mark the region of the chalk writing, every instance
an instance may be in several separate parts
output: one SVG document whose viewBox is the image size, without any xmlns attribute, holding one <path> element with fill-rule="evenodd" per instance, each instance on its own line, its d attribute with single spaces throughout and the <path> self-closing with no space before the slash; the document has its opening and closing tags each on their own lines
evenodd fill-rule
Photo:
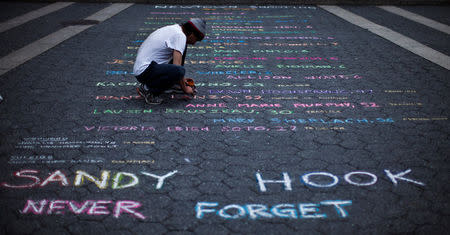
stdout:
<svg viewBox="0 0 450 235">
<path fill-rule="evenodd" d="M 345 127 L 317 127 L 309 126 L 305 126 L 304 129 L 306 130 L 323 131 L 338 131 L 345 130 Z"/>
<path fill-rule="evenodd" d="M 125 213 L 133 217 L 141 219 L 146 219 L 146 217 L 136 210 L 142 205 L 141 203 L 136 201 L 122 200 L 116 202 L 109 200 L 90 200 L 79 202 L 59 199 L 55 200 L 43 199 L 45 200 L 27 200 L 25 206 L 20 212 L 23 214 L 27 214 L 31 213 L 35 215 L 50 215 L 54 214 L 59 215 L 64 215 L 67 211 L 76 215 L 85 214 L 93 216 L 102 215 L 107 215 L 112 214 L 114 218 L 118 218 Z M 113 209 L 109 208 L 108 205 L 113 205 Z"/>
<path fill-rule="evenodd" d="M 406 117 L 401 120 L 408 121 L 447 121 L 448 119 L 448 117 Z"/>
<path fill-rule="evenodd" d="M 296 108 L 302 108 L 321 107 L 337 107 L 356 108 L 355 104 L 351 103 L 350 102 L 346 102 L 344 103 L 295 103 L 292 105 Z M 358 104 L 356 104 L 366 108 L 375 108 L 382 107 L 373 102 L 362 102 Z"/>
<path fill-rule="evenodd" d="M 134 61 L 127 60 L 115 59 L 113 61 L 105 62 L 108 64 L 122 64 L 120 65 L 127 64 L 134 64 Z"/>
<path fill-rule="evenodd" d="M 287 65 L 280 64 L 276 65 L 277 68 L 292 69 L 344 69 L 346 68 L 345 65 L 340 65 L 337 67 L 330 65 L 312 65 L 314 64 L 306 65 Z"/>
<path fill-rule="evenodd" d="M 241 61 L 225 61 L 207 60 L 187 60 L 186 59 L 185 64 L 232 64 L 230 65 L 238 64 L 242 64 L 245 62 Z"/>
<path fill-rule="evenodd" d="M 356 106 L 351 103 L 295 103 L 292 105 L 296 108 L 303 108 L 320 107 L 341 107 L 356 108 L 354 107 Z"/>
<path fill-rule="evenodd" d="M 254 50 L 251 52 L 256 53 L 279 53 L 283 54 L 296 53 L 296 54 L 301 53 L 307 53 L 310 51 L 306 50 L 299 51 L 297 50 L 288 50 L 270 49 L 257 49 L 259 50 Z"/>
<path fill-rule="evenodd" d="M 98 109 L 93 109 L 95 110 L 91 113 L 94 114 L 132 114 L 150 114 L 153 112 L 152 109 L 130 109 L 126 110 L 118 109 L 119 110 L 111 109 L 100 110 Z"/>
<path fill-rule="evenodd" d="M 260 36 L 224 36 L 208 37 L 207 35 L 206 39 L 233 39 L 252 40 L 333 40 L 336 38 L 332 37 L 323 38 L 319 37 L 313 37 L 295 36 L 290 37 L 278 36 L 273 36 L 275 37 L 267 36 L 262 37 Z"/>
<path fill-rule="evenodd" d="M 267 60 L 267 58 L 265 57 L 214 57 L 214 60 Z"/>
<path fill-rule="evenodd" d="M 239 75 L 235 76 L 230 75 L 226 76 L 227 79 L 242 80 L 247 79 L 252 80 L 250 79 L 267 80 L 279 80 L 290 79 L 293 77 L 289 76 L 267 76 L 269 75 L 263 76 L 258 76 L 254 75 L 242 76 Z"/>
<path fill-rule="evenodd" d="M 291 29 L 306 28 L 312 28 L 314 27 L 310 25 L 302 26 L 296 26 L 292 25 L 286 26 L 281 25 L 283 26 L 276 26 L 273 28 L 278 29 Z"/>
<path fill-rule="evenodd" d="M 359 75 L 355 74 L 350 74 L 352 75 L 326 75 L 312 76 L 308 76 L 304 77 L 305 79 L 310 80 L 328 80 L 345 79 L 345 80 L 352 79 L 362 79 L 363 77 Z"/>
<path fill-rule="evenodd" d="M 71 160 L 63 159 L 54 159 L 53 156 L 46 156 L 48 158 L 41 158 L 45 156 L 39 156 L 39 158 L 22 158 L 22 156 L 12 156 L 11 160 L 7 162 L 9 163 L 7 164 L 100 164 L 105 162 L 104 159 L 99 159 L 101 158 L 95 159 L 91 158 L 87 159 L 69 159 Z"/>
<path fill-rule="evenodd" d="M 167 131 L 172 132 L 189 131 L 198 132 L 203 131 L 201 132 L 206 132 L 210 131 L 210 128 L 206 126 L 207 127 L 186 127 L 175 126 L 171 127 L 167 127 Z"/>
<path fill-rule="evenodd" d="M 259 114 L 256 110 L 252 109 L 210 109 L 206 110 L 202 109 L 197 109 L 193 110 L 189 109 L 188 110 L 182 109 L 167 109 L 169 108 L 165 109 L 165 113 L 169 113 L 188 114 L 208 114 L 206 113 L 215 114 Z"/>
<path fill-rule="evenodd" d="M 228 65 L 218 64 L 220 65 L 215 65 L 214 68 L 236 68 L 253 69 L 262 69 L 266 67 L 263 65 Z"/>
<path fill-rule="evenodd" d="M 95 130 L 99 132 L 102 131 L 155 131 L 155 128 L 152 126 L 84 126 L 84 130 L 87 131 L 91 131 Z"/>
<path fill-rule="evenodd" d="M 18 156 L 14 155 L 10 157 L 10 161 L 27 160 L 52 160 L 55 158 L 51 155 L 38 155 L 22 156 Z"/>
<path fill-rule="evenodd" d="M 221 89 L 223 90 L 217 90 L 209 89 L 208 92 L 210 94 L 248 94 L 252 93 L 252 91 L 248 89 L 231 90 L 227 89 L 228 90 Z"/>
<path fill-rule="evenodd" d="M 281 84 L 275 85 L 278 87 L 308 87 L 311 85 L 309 84 L 302 84 L 297 83 L 293 84 Z"/>
<path fill-rule="evenodd" d="M 214 103 L 212 104 L 188 104 L 184 107 L 189 108 L 207 107 L 219 107 L 223 108 L 228 106 L 227 105 L 226 103 Z"/>
<path fill-rule="evenodd" d="M 248 43 L 244 40 L 209 40 L 205 39 L 201 42 L 209 43 L 215 46 L 219 46 L 236 45 L 248 45 Z"/>
<path fill-rule="evenodd" d="M 256 120 L 254 119 L 238 118 L 225 118 L 227 119 L 222 118 L 220 119 L 212 119 L 212 122 L 215 123 L 224 123 L 228 122 L 233 123 L 252 123 Z"/>
<path fill-rule="evenodd" d="M 387 123 L 395 123 L 394 119 L 390 118 L 376 118 L 372 119 L 364 118 L 351 118 L 329 119 L 319 119 L 315 118 L 301 119 L 288 119 L 272 118 L 269 120 L 273 123 L 302 124 L 366 124 Z"/>
<path fill-rule="evenodd" d="M 317 46 L 336 46 L 340 44 L 337 42 L 332 42 L 326 43 L 320 42 L 314 43 L 308 42 L 304 42 L 306 43 L 259 43 L 259 45 L 263 46 L 267 46 L 274 47 L 272 46 L 285 47 L 287 46 L 292 47 L 296 47 Z"/>
<path fill-rule="evenodd" d="M 107 70 L 106 73 L 106 75 L 122 75 L 133 74 L 133 72 L 118 70 Z"/>
<path fill-rule="evenodd" d="M 155 162 L 155 160 L 145 160 L 131 159 L 127 159 L 125 160 L 111 160 L 111 163 L 114 164 L 154 164 Z"/>
<path fill-rule="evenodd" d="M 82 148 L 114 148 L 118 147 L 115 141 L 101 140 L 70 140 L 66 137 L 48 137 L 50 138 L 42 137 L 27 137 L 29 138 L 24 138 L 24 140 L 18 143 L 15 147 L 19 149 L 59 149 Z"/>
<path fill-rule="evenodd" d="M 178 17 L 146 17 L 146 19 L 155 20 L 181 20 L 184 18 Z M 139 30 L 141 30 L 140 28 Z"/>
<path fill-rule="evenodd" d="M 215 29 L 262 29 L 265 27 L 263 26 L 213 26 L 210 28 Z"/>
<path fill-rule="evenodd" d="M 220 95 L 197 95 L 193 98 L 203 100 L 201 99 L 206 99 L 217 100 L 215 99 L 232 100 L 242 99 L 249 100 L 262 100 L 263 98 L 262 96 L 256 95 L 247 95 L 243 97 L 241 96 L 237 97 L 239 96 Z M 172 96 L 173 99 L 176 96 Z"/>
<path fill-rule="evenodd" d="M 134 87 L 138 85 L 140 83 L 136 82 L 96 82 L 96 86 L 101 87 L 108 87 L 125 86 L 132 86 Z"/>
<path fill-rule="evenodd" d="M 300 97 L 296 96 L 295 96 L 285 96 L 281 97 L 271 97 L 271 99 L 278 100 L 297 100 L 301 99 L 310 100 L 314 98 L 307 96 Z M 327 97 L 319 96 L 315 98 L 329 100 L 346 100 L 349 98 L 347 97 Z"/>
<path fill-rule="evenodd" d="M 339 177 L 331 173 L 327 172 L 312 172 L 304 174 L 300 177 L 300 181 L 306 186 L 317 188 L 328 188 L 335 187 L 340 183 Z M 361 171 L 354 171 L 346 174 L 343 176 L 345 182 L 351 185 L 361 187 L 371 186 L 376 184 L 379 178 L 374 174 L 369 172 Z M 261 173 L 257 172 L 255 175 L 259 190 L 262 192 L 267 192 L 268 190 L 265 184 L 282 184 L 285 191 L 292 191 L 292 179 L 287 172 L 282 172 L 282 179 L 272 180 L 274 179 L 263 179 Z M 389 170 L 384 170 L 387 178 L 392 182 L 394 186 L 397 186 L 399 181 L 403 181 L 421 186 L 425 186 L 425 183 L 408 178 L 404 177 L 411 172 L 411 169 L 397 173 L 393 173 Z"/>
<path fill-rule="evenodd" d="M 259 93 L 262 94 L 352 94 L 356 93 L 361 94 L 371 94 L 375 92 L 372 90 L 342 90 L 344 89 L 328 90 L 309 89 L 303 90 L 274 90 L 268 89 L 266 90 L 260 90 Z M 251 89 L 250 91 L 247 93 L 251 93 Z M 221 91 L 219 90 L 215 90 L 216 91 Z M 213 90 L 211 90 L 211 91 L 215 91 Z"/>
<path fill-rule="evenodd" d="M 249 131 L 247 132 L 253 131 L 257 131 L 255 132 L 262 131 L 274 131 L 278 132 L 295 131 L 297 130 L 297 126 L 273 126 L 269 127 L 263 126 L 223 126 L 221 130 L 223 131 L 221 132 L 232 132 Z"/>
<path fill-rule="evenodd" d="M 238 102 L 237 107 L 254 108 L 259 108 L 276 107 L 282 107 L 282 105 L 278 103 L 274 104 L 264 104 L 266 103 L 261 104 L 257 104 L 251 103 L 253 104 L 245 103 L 239 103 Z"/>
<path fill-rule="evenodd" d="M 196 87 L 235 87 L 239 86 L 240 87 L 264 87 L 264 84 L 262 83 L 252 83 L 234 84 L 229 82 L 215 83 L 209 82 L 211 83 L 198 82 L 200 83 L 196 83 Z"/>
<path fill-rule="evenodd" d="M 279 60 L 299 60 L 303 61 L 307 60 L 316 61 L 314 60 L 321 61 L 330 61 L 328 60 L 336 61 L 340 59 L 336 57 L 330 57 L 326 58 L 322 57 L 277 57 L 274 59 Z"/>
<path fill-rule="evenodd" d="M 385 93 L 416 93 L 416 90 L 384 90 Z"/>
<path fill-rule="evenodd" d="M 348 98 L 349 97 L 344 97 L 328 96 L 320 96 L 316 98 L 319 98 L 317 99 L 332 100 L 347 100 Z"/>
<path fill-rule="evenodd" d="M 307 30 L 299 31 L 265 31 L 261 29 L 238 29 L 216 30 L 212 30 L 212 33 L 216 33 L 219 32 L 223 34 L 269 34 L 301 34 L 306 33 L 315 34 L 316 32 L 317 31 L 308 28 Z"/>
<path fill-rule="evenodd" d="M 342 113 L 342 111 L 338 110 L 306 110 L 305 112 L 309 114 L 320 114 L 335 113 Z"/>
<path fill-rule="evenodd" d="M 286 203 L 269 206 L 265 204 L 246 204 L 242 205 L 234 204 L 226 205 L 217 209 L 220 203 L 214 202 L 197 202 L 195 209 L 197 219 L 203 219 L 205 215 L 212 216 L 218 216 L 224 219 L 240 219 L 247 218 L 255 220 L 256 219 L 270 219 L 274 218 L 295 219 L 323 219 L 328 217 L 328 215 L 324 213 L 320 213 L 320 208 L 326 206 L 333 206 L 339 218 L 344 218 L 348 217 L 348 213 L 343 207 L 352 205 L 352 201 L 348 200 L 329 200 L 325 201 L 322 201 L 318 203 L 304 203 L 294 204 Z"/>
<path fill-rule="evenodd" d="M 200 100 L 237 100 L 241 99 L 246 100 L 262 100 L 263 98 L 262 96 L 256 95 L 251 96 L 249 95 L 243 96 L 217 95 L 197 95 L 193 97 L 188 97 L 189 99 Z M 96 95 L 95 100 L 109 101 L 113 100 L 118 101 L 139 100 L 140 100 L 144 99 L 140 96 L 97 96 Z M 177 99 L 186 100 L 186 96 L 182 94 L 173 94 L 168 97 L 168 98 L 173 99 Z M 222 83 L 217 83 L 218 86 Z M 210 85 L 214 85 L 216 84 L 212 84 Z"/>
<path fill-rule="evenodd" d="M 393 103 L 389 102 L 388 104 L 391 106 L 423 106 L 423 103 L 408 102 L 398 103 Z"/>
<path fill-rule="evenodd" d="M 193 12 L 150 12 L 150 14 L 156 14 L 169 15 L 173 14 L 174 15 L 194 15 L 197 13 Z"/>
<path fill-rule="evenodd" d="M 129 144 L 140 145 L 144 144 L 147 145 L 151 145 L 155 144 L 155 141 L 123 141 L 123 144 Z"/>
<path fill-rule="evenodd" d="M 85 180 L 89 181 L 95 184 L 98 188 L 103 190 L 107 188 L 111 180 L 111 189 L 122 189 L 132 187 L 134 187 L 139 184 L 139 178 L 136 174 L 127 172 L 116 172 L 113 176 L 109 170 L 102 170 L 99 177 L 94 176 L 82 170 L 77 170 L 74 179 L 73 185 L 77 187 L 83 186 L 85 184 Z M 14 189 L 41 188 L 46 186 L 53 182 L 57 182 L 61 186 L 69 186 L 70 184 L 66 173 L 62 172 L 61 170 L 57 170 L 52 173 L 46 178 L 40 178 L 35 175 L 41 173 L 37 170 L 31 169 L 25 169 L 12 173 L 16 178 L 29 180 L 32 181 L 26 184 L 14 185 L 3 181 L 0 186 L 7 188 Z M 161 176 L 147 172 L 141 171 L 140 173 L 143 175 L 152 177 L 158 180 L 158 182 L 155 188 L 158 190 L 162 188 L 165 179 L 174 175 L 179 171 L 176 170 Z M 128 177 L 128 182 L 122 182 Z M 110 179 L 112 175 L 112 179 Z"/>
<path fill-rule="evenodd" d="M 229 40 L 224 41 L 218 40 L 211 40 L 212 43 L 211 44 L 215 46 L 245 46 L 249 45 L 249 44 L 243 41 L 235 42 L 229 42 Z"/>
<path fill-rule="evenodd" d="M 229 71 L 196 71 L 197 74 L 204 75 L 246 75 L 251 74 L 256 75 L 260 74 L 270 75 L 274 74 L 270 71 L 261 72 L 253 71 L 242 70 L 242 71 L 231 70 Z"/>
<path fill-rule="evenodd" d="M 98 100 L 133 100 L 138 99 L 136 100 L 142 99 L 144 98 L 138 95 L 131 95 L 129 96 L 96 96 L 95 99 Z"/>
<path fill-rule="evenodd" d="M 217 9 L 232 10 L 243 10 L 264 9 L 287 9 L 291 8 L 296 9 L 302 9 L 315 10 L 318 8 L 314 6 L 278 6 L 274 5 L 264 6 L 251 6 L 248 8 L 241 8 L 238 6 L 216 5 L 212 6 L 206 5 L 157 5 L 156 4 L 155 9 L 174 9 L 178 8 L 183 9 L 190 9 L 194 8 L 201 9 L 213 10 Z"/>
</svg>

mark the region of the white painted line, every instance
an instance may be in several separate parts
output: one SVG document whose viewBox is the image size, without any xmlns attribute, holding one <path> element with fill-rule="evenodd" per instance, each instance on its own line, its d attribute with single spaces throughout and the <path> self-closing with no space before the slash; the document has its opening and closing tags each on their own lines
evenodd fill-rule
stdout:
<svg viewBox="0 0 450 235">
<path fill-rule="evenodd" d="M 69 26 L 62 29 L 36 41 L 1 58 L 0 59 L 0 76 L 7 72 L 14 68 L 39 55 L 66 40 L 89 28 L 94 25 L 77 25 L 75 26 Z M 133 3 L 129 3 L 125 4 L 121 3 L 117 3 L 105 8 L 94 14 L 84 19 L 93 20 L 97 20 L 101 22 L 111 17 L 133 5 Z"/>
<path fill-rule="evenodd" d="M 73 4 L 73 2 L 57 2 L 33 11 L 27 13 L 4 22 L 0 23 L 0 33 L 1 33 L 10 29 L 21 25 L 27 22 L 43 16 L 59 10 Z"/>
<path fill-rule="evenodd" d="M 353 24 L 368 30 L 373 33 L 390 41 L 407 50 L 449 70 L 450 70 L 450 57 L 442 53 L 424 45 L 412 39 L 398 33 L 390 29 L 380 25 L 374 23 L 362 17 L 352 13 L 346 10 L 336 6 L 320 5 L 318 6 L 333 14 Z"/>
<path fill-rule="evenodd" d="M 103 9 L 84 19 L 87 20 L 94 20 L 102 22 L 108 19 L 122 11 L 133 5 L 132 3 L 115 3 L 117 4 L 113 4 L 109 7 Z"/>
<path fill-rule="evenodd" d="M 408 19 L 424 25 L 440 31 L 445 33 L 450 34 L 450 26 L 441 23 L 427 18 L 422 16 L 394 6 L 378 6 L 378 7 L 391 13 L 399 15 Z"/>
</svg>

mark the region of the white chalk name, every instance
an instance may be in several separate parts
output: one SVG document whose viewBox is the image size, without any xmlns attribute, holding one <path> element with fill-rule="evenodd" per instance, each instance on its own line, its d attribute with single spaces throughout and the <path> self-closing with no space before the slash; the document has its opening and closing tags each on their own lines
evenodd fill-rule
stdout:
<svg viewBox="0 0 450 235">
<path fill-rule="evenodd" d="M 307 186 L 315 187 L 320 188 L 327 188 L 334 187 L 340 183 L 339 177 L 328 172 L 312 172 L 304 174 L 300 178 L 301 182 Z M 370 186 L 376 184 L 379 178 L 374 174 L 369 172 L 359 171 L 353 171 L 355 172 L 350 172 L 344 175 L 344 181 L 349 184 L 361 187 L 366 186 Z M 268 191 L 266 185 L 267 184 L 283 184 L 285 191 L 292 191 L 292 183 L 293 181 L 287 172 L 282 172 L 282 179 L 263 179 L 261 173 L 257 172 L 256 177 L 260 192 L 264 192 Z M 384 170 L 385 173 L 388 179 L 396 186 L 401 182 L 405 182 L 415 184 L 422 186 L 425 186 L 425 183 L 405 177 L 406 175 L 412 171 L 409 169 L 401 172 L 394 173 L 389 170 Z M 355 178 L 364 178 L 364 181 L 360 180 L 356 180 Z"/>
</svg>

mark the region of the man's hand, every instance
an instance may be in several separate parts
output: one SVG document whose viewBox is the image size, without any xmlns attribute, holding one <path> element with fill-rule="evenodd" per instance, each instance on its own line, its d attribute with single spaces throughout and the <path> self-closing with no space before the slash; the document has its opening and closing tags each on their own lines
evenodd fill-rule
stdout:
<svg viewBox="0 0 450 235">
<path fill-rule="evenodd" d="M 185 84 L 193 90 L 193 94 L 194 96 L 197 92 L 194 80 L 191 78 L 185 78 Z"/>
<path fill-rule="evenodd" d="M 183 91 L 187 94 L 191 95 L 195 95 L 195 92 L 193 88 L 187 85 L 186 84 L 186 79 L 188 78 L 184 78 L 180 81 L 180 85 Z"/>
<path fill-rule="evenodd" d="M 190 86 L 186 86 L 186 90 L 184 90 L 185 93 L 190 95 L 194 95 L 194 91 Z"/>
</svg>

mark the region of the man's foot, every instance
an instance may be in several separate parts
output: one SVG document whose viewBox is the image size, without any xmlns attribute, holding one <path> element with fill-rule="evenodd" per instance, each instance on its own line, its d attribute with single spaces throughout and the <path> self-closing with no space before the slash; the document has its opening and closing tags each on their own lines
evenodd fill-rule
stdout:
<svg viewBox="0 0 450 235">
<path fill-rule="evenodd" d="M 151 91 L 145 89 L 144 84 L 141 84 L 137 89 L 138 94 L 144 98 L 146 102 L 146 103 L 151 104 L 161 104 L 163 101 L 162 97 L 156 96 L 150 92 Z"/>
<path fill-rule="evenodd" d="M 145 98 L 146 96 L 149 92 L 150 91 L 146 90 L 144 86 L 146 85 L 142 84 L 137 88 L 136 89 L 138 93 L 141 97 Z"/>
<path fill-rule="evenodd" d="M 153 95 L 152 93 L 149 93 L 145 98 L 146 103 L 151 104 L 160 104 L 164 101 L 163 100 L 161 97 Z"/>
</svg>

